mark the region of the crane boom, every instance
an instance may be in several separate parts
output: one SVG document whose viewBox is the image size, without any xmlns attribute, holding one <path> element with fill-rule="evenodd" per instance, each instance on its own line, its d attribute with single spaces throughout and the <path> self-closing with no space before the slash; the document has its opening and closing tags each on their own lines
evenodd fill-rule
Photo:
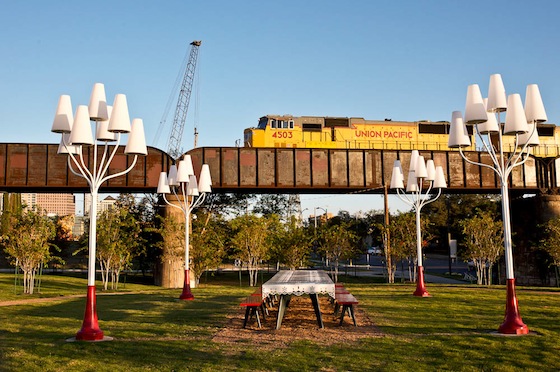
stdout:
<svg viewBox="0 0 560 372">
<path fill-rule="evenodd" d="M 190 43 L 191 49 L 188 61 L 179 94 L 174 119 L 167 147 L 169 155 L 176 160 L 182 155 L 181 147 L 181 143 L 192 89 L 193 85 L 198 54 L 198 50 L 201 44 L 201 41 L 194 41 Z"/>
</svg>

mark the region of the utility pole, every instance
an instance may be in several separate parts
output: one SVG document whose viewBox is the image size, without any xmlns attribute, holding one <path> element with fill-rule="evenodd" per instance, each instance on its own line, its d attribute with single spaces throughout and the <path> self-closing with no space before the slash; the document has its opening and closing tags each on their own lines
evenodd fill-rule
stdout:
<svg viewBox="0 0 560 372">
<path fill-rule="evenodd" d="M 389 273 L 391 272 L 392 264 L 390 244 L 390 240 L 389 217 L 388 194 L 388 188 L 386 184 L 383 185 L 384 191 L 384 220 L 385 232 L 384 236 L 385 250 L 385 254 L 387 270 L 389 277 L 390 277 Z"/>
</svg>

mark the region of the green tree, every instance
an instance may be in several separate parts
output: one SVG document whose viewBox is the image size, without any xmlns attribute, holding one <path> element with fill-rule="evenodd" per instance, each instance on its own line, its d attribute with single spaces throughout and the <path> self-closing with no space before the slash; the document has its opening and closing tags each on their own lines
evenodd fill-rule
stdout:
<svg viewBox="0 0 560 372">
<path fill-rule="evenodd" d="M 31 210 L 18 214 L 11 214 L 10 228 L 2 235 L 1 241 L 5 251 L 11 259 L 11 264 L 21 267 L 24 277 L 23 283 L 24 287 L 24 293 L 33 294 L 35 279 L 38 271 L 42 265 L 46 266 L 50 262 L 58 258 L 51 254 L 51 247 L 55 248 L 49 241 L 55 238 L 56 231 L 54 222 L 49 218 L 43 214 L 35 210 Z"/>
<path fill-rule="evenodd" d="M 191 259 L 190 269 L 193 273 L 198 286 L 202 274 L 207 270 L 218 266 L 222 261 L 225 256 L 225 245 L 228 233 L 228 224 L 220 216 L 210 212 L 202 210 L 197 213 L 197 218 L 193 220 L 192 225 L 193 225 L 192 234 L 190 238 L 192 247 L 190 251 L 190 261 Z"/>
<path fill-rule="evenodd" d="M 411 266 L 417 254 L 417 248 L 416 219 L 414 212 L 407 212 L 405 213 L 400 213 L 392 217 L 389 224 L 391 243 L 391 265 L 394 266 L 388 269 L 388 273 L 392 275 L 392 279 L 389 274 L 389 283 L 394 283 L 394 277 L 398 262 L 404 260 L 408 261 L 409 280 L 414 280 L 416 275 L 413 275 Z M 426 219 L 422 219 L 422 224 L 427 224 Z"/>
<path fill-rule="evenodd" d="M 257 200 L 253 209 L 253 213 L 262 215 L 263 216 L 269 216 L 275 214 L 280 217 L 281 220 L 286 220 L 289 207 L 289 199 L 287 195 L 283 194 L 265 194 L 259 196 Z"/>
<path fill-rule="evenodd" d="M 111 289 L 118 289 L 119 278 L 122 270 L 130 266 L 133 258 L 140 253 L 139 248 L 141 247 L 140 234 L 141 229 L 136 219 L 130 212 L 126 206 L 117 204 L 117 206 L 104 212 L 98 217 L 97 236 L 97 258 L 100 264 L 104 289 L 107 290 L 109 279 L 111 282 Z"/>
<path fill-rule="evenodd" d="M 313 236 L 310 236 L 308 230 L 299 224 L 296 218 L 292 217 L 288 222 L 280 226 L 280 229 L 276 232 L 273 247 L 275 255 L 278 261 L 281 262 L 292 270 L 308 265 L 308 260 L 311 249 L 311 244 L 313 240 Z"/>
<path fill-rule="evenodd" d="M 544 238 L 541 240 L 541 244 L 540 248 L 543 250 L 551 257 L 552 263 L 555 267 L 556 279 L 557 285 L 560 286 L 559 274 L 560 268 L 560 216 L 555 218 L 551 219 L 541 226 L 543 229 Z"/>
<path fill-rule="evenodd" d="M 425 206 L 422 210 L 422 215 L 428 217 L 431 223 L 428 228 L 432 235 L 436 238 L 434 242 L 438 244 L 441 249 L 448 250 L 448 236 L 460 240 L 463 234 L 461 225 L 455 222 L 470 218 L 476 215 L 478 211 L 487 211 L 498 217 L 501 212 L 501 208 L 498 196 L 487 194 L 445 194 L 432 203 Z M 461 245 L 459 249 L 464 249 Z"/>
<path fill-rule="evenodd" d="M 230 241 L 235 248 L 235 258 L 239 259 L 243 262 L 247 264 L 249 273 L 249 282 L 250 286 L 257 286 L 258 272 L 260 262 L 268 258 L 271 244 L 271 237 L 269 231 L 272 223 L 277 223 L 277 219 L 272 219 L 264 217 L 260 217 L 253 214 L 247 214 L 238 217 L 230 221 L 233 237 Z"/>
<path fill-rule="evenodd" d="M 355 253 L 355 244 L 357 240 L 356 236 L 349 228 L 348 223 L 343 222 L 339 224 L 325 224 L 320 227 L 320 231 L 318 235 L 318 243 L 319 251 L 323 253 L 329 261 L 334 262 L 334 271 L 333 275 L 336 283 L 338 280 L 338 269 L 340 260 L 352 258 Z"/>
<path fill-rule="evenodd" d="M 250 212 L 257 198 L 256 194 L 223 194 L 213 193 L 208 195 L 205 201 L 204 205 L 209 205 L 214 212 L 222 215 L 225 217 L 236 217 Z"/>
<path fill-rule="evenodd" d="M 495 221 L 495 216 L 489 211 L 478 211 L 478 214 L 470 218 L 461 220 L 460 225 L 465 236 L 465 245 L 466 249 L 463 254 L 464 260 L 473 260 L 477 273 L 477 283 L 490 285 L 492 276 L 492 268 L 494 264 L 504 251 L 503 238 L 502 221 Z"/>
</svg>

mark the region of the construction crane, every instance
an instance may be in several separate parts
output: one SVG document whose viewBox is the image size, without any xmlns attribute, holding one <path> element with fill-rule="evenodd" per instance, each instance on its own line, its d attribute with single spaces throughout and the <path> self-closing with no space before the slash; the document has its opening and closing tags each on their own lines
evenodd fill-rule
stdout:
<svg viewBox="0 0 560 372">
<path fill-rule="evenodd" d="M 181 143 L 183 135 L 189 104 L 191 94 L 194 80 L 199 48 L 201 44 L 201 41 L 194 41 L 190 43 L 191 47 L 187 64 L 179 93 L 173 122 L 167 146 L 167 153 L 176 161 L 182 154 Z M 157 136 L 158 136 L 165 121 L 166 113 L 160 124 Z M 198 132 L 195 126 L 195 146 L 196 148 Z M 169 101 L 166 111 L 168 111 L 170 105 Z"/>
</svg>

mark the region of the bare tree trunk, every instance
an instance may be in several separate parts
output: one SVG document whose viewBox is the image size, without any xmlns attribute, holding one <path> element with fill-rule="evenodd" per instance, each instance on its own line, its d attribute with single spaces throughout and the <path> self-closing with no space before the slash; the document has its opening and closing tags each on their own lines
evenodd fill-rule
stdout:
<svg viewBox="0 0 560 372">
<path fill-rule="evenodd" d="M 472 260 L 474 261 L 477 273 L 477 283 L 478 285 L 482 285 L 483 281 L 483 269 L 482 264 L 480 260 Z"/>
</svg>

